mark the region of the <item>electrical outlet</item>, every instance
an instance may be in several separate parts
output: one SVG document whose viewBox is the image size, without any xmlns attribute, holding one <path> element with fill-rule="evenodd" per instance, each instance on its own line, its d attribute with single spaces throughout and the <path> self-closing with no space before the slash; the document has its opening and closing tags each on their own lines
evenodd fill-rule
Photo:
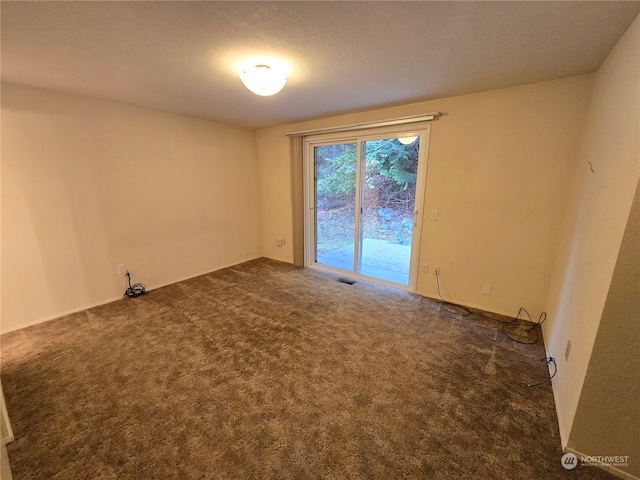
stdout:
<svg viewBox="0 0 640 480">
<path fill-rule="evenodd" d="M 425 263 L 425 264 L 422 265 L 422 271 L 423 273 L 427 273 L 429 268 L 429 265 Z"/>
<path fill-rule="evenodd" d="M 117 267 L 117 271 L 118 273 L 123 275 L 126 274 L 127 270 L 125 264 L 118 264 Z"/>
<path fill-rule="evenodd" d="M 286 240 L 283 238 L 278 238 L 276 241 L 276 243 L 277 247 L 281 247 L 286 245 Z"/>
<path fill-rule="evenodd" d="M 438 266 L 434 266 L 433 269 L 433 274 L 436 275 L 440 275 L 440 267 Z"/>
<path fill-rule="evenodd" d="M 492 289 L 492 285 L 490 284 L 484 284 L 483 289 L 483 294 L 487 295 L 491 295 Z"/>
<path fill-rule="evenodd" d="M 570 340 L 568 340 L 566 345 L 565 352 L 565 359 L 567 362 L 570 354 L 571 348 L 571 344 Z"/>
</svg>

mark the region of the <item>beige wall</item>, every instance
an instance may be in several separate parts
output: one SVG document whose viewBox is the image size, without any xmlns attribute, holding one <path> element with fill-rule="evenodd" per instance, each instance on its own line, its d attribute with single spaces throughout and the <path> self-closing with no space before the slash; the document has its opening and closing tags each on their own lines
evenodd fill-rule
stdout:
<svg viewBox="0 0 640 480">
<path fill-rule="evenodd" d="M 619 469 L 640 478 L 640 354 L 640 257 L 640 186 L 639 182 L 605 304 L 568 443 L 571 449 L 590 455 L 629 455 L 629 466 Z"/>
<path fill-rule="evenodd" d="M 291 241 L 284 247 L 276 248 L 275 239 L 282 236 L 290 240 L 292 234 L 289 141 L 284 132 L 349 124 L 438 111 L 446 113 L 441 119 L 432 123 L 424 211 L 439 208 L 439 221 L 424 221 L 421 239 L 420 262 L 441 266 L 442 294 L 452 301 L 512 315 L 523 305 L 535 316 L 546 306 L 549 277 L 553 263 L 558 231 L 561 224 L 576 147 L 592 84 L 592 76 L 582 76 L 567 79 L 450 98 L 258 130 L 257 137 L 262 215 L 262 251 L 266 256 L 292 262 Z M 431 273 L 419 273 L 417 292 L 430 297 L 437 296 L 434 277 Z M 482 295 L 482 288 L 485 283 L 493 284 L 492 296 Z"/>
<path fill-rule="evenodd" d="M 596 361 L 591 355 L 605 305 L 637 183 L 640 176 L 640 16 L 631 26 L 598 71 L 581 142 L 573 168 L 573 184 L 562 231 L 557 232 L 560 246 L 551 283 L 549 299 L 549 320 L 546 325 L 545 334 L 549 354 L 555 357 L 558 364 L 558 373 L 554 389 L 563 445 L 567 445 L 590 359 Z M 572 345 L 569 360 L 565 360 L 565 349 L 569 339 Z M 638 313 L 636 308 L 636 318 L 627 320 L 638 322 Z M 600 454 L 597 452 L 582 452 L 588 454 Z M 603 413 L 594 411 L 593 416 Z M 609 345 L 614 350 L 618 345 Z M 574 445 L 579 451 L 580 445 Z"/>
<path fill-rule="evenodd" d="M 292 220 L 292 202 L 290 172 L 290 140 L 284 136 L 285 127 L 277 127 L 272 129 L 256 131 L 256 135 L 259 181 L 261 224 L 261 250 L 264 256 L 274 259 L 292 263 L 293 259 L 292 240 L 293 233 Z M 276 241 L 279 237 L 287 240 L 285 245 L 277 248 Z"/>
<path fill-rule="evenodd" d="M 260 256 L 255 134 L 252 130 L 112 103 L 62 95 L 25 87 L 2 85 L 2 331 L 7 331 L 75 310 L 121 297 L 125 288 L 124 278 L 116 273 L 116 264 L 125 263 L 136 281 L 155 287 Z"/>
</svg>

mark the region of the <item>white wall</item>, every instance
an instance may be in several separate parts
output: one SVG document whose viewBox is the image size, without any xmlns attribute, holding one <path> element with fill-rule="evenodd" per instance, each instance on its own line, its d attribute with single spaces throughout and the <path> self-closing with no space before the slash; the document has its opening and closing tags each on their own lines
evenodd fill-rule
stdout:
<svg viewBox="0 0 640 480">
<path fill-rule="evenodd" d="M 559 247 L 552 279 L 548 303 L 549 317 L 545 330 L 545 337 L 549 353 L 559 363 L 554 389 L 563 445 L 567 444 L 605 303 L 640 173 L 640 16 L 634 22 L 597 72 L 594 90 L 577 156 L 572 167 L 573 184 L 562 230 L 558 232 Z M 565 349 L 569 339 L 572 345 L 569 360 L 565 360 Z"/>
<path fill-rule="evenodd" d="M 407 105 L 259 130 L 257 136 L 262 216 L 262 251 L 266 257 L 292 262 L 291 241 L 286 247 L 276 248 L 275 240 L 279 237 L 292 238 L 292 209 L 289 141 L 284 132 L 342 125 L 440 111 L 446 114 L 432 124 L 424 212 L 437 208 L 440 213 L 438 222 L 424 221 L 421 239 L 420 262 L 441 266 L 443 293 L 449 300 L 515 316 L 520 306 L 525 306 L 536 316 L 546 307 L 549 278 L 553 264 L 558 232 L 561 226 L 577 144 L 592 85 L 592 76 L 581 76 L 566 79 Z M 430 297 L 437 297 L 434 276 L 430 273 L 419 273 L 417 292 Z M 482 288 L 485 283 L 493 284 L 492 296 L 482 295 Z"/>
<path fill-rule="evenodd" d="M 152 288 L 260 256 L 255 131 L 248 129 L 102 101 L 56 94 L 32 88 L 2 84 L 2 306 L 2 332 L 7 331 L 120 297 L 125 289 L 124 278 L 116 273 L 116 264 L 125 263 L 135 279 Z"/>
</svg>

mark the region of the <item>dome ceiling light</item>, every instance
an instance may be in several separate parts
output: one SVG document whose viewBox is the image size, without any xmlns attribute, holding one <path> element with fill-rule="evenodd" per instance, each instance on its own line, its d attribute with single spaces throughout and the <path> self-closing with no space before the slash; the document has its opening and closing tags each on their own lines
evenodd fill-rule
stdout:
<svg viewBox="0 0 640 480">
<path fill-rule="evenodd" d="M 245 62 L 238 67 L 239 76 L 246 87 L 252 92 L 261 96 L 271 96 L 281 91 L 287 80 L 286 76 L 287 70 L 285 65 L 274 62 L 264 61 L 255 61 Z"/>
<path fill-rule="evenodd" d="M 405 145 L 409 145 L 413 143 L 417 138 L 417 136 L 412 136 L 408 137 L 402 137 L 398 138 L 398 141 L 403 144 Z"/>
</svg>

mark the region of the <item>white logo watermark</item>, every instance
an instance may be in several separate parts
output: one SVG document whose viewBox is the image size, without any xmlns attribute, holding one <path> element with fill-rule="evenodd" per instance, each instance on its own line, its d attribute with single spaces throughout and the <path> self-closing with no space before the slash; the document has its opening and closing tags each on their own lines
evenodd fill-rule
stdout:
<svg viewBox="0 0 640 480">
<path fill-rule="evenodd" d="M 575 454 L 571 453 L 565 453 L 561 458 L 562 467 L 568 470 L 571 470 L 575 468 L 579 465 L 585 466 L 608 467 L 613 467 L 628 466 L 628 462 L 629 456 L 611 455 L 613 456 L 581 456 L 579 460 Z"/>
<path fill-rule="evenodd" d="M 621 456 L 613 455 L 611 456 L 581 456 L 580 461 L 581 465 L 588 466 L 596 466 L 598 467 L 607 466 L 611 467 L 628 466 L 628 462 L 629 456 Z"/>
<path fill-rule="evenodd" d="M 572 453 L 565 453 L 562 457 L 561 459 L 561 463 L 564 468 L 568 470 L 571 470 L 577 467 L 578 463 L 576 455 Z"/>
</svg>

